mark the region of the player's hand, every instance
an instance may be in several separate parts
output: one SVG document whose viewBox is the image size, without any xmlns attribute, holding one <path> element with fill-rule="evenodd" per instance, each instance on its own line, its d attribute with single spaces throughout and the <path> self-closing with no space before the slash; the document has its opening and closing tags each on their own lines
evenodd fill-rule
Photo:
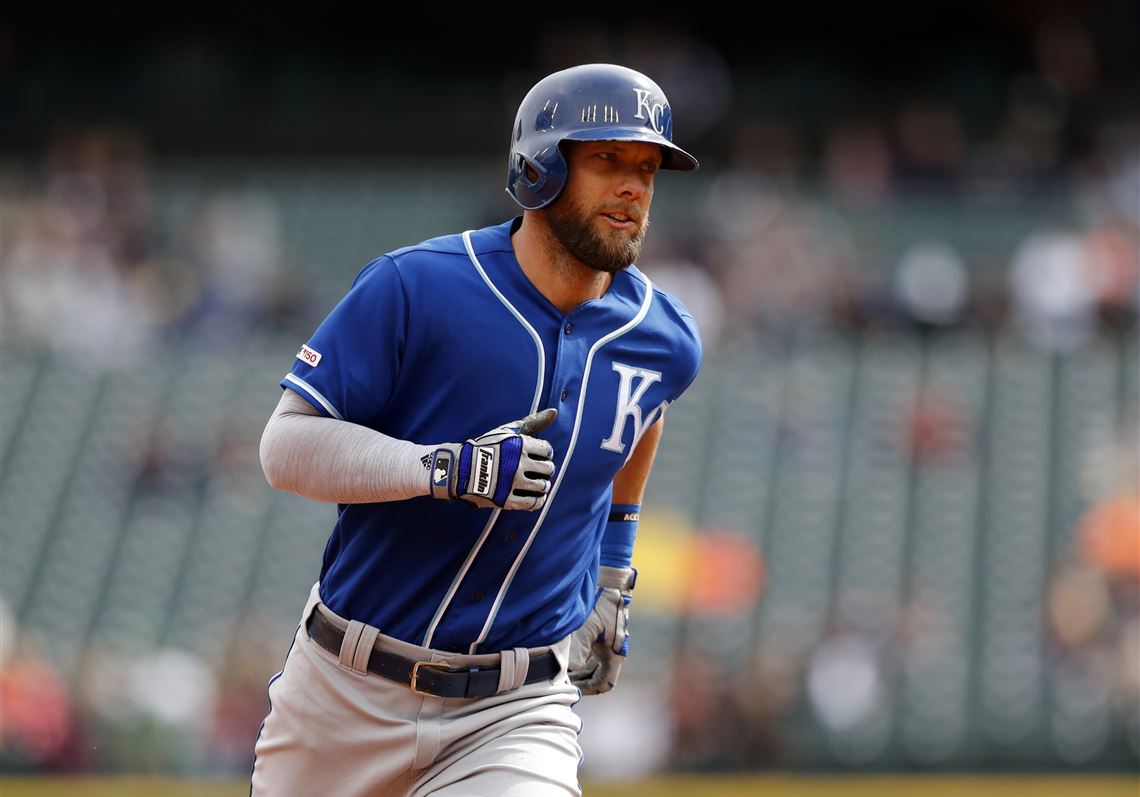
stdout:
<svg viewBox="0 0 1140 797">
<path fill-rule="evenodd" d="M 599 588 L 594 608 L 583 625 L 572 635 L 568 672 L 572 685 L 577 686 L 584 695 L 605 693 L 613 689 L 617 682 L 622 665 L 629 651 L 629 608 L 632 598 L 631 594 L 636 578 L 636 571 L 631 568 L 618 568 L 603 566 L 599 568 Z"/>
<path fill-rule="evenodd" d="M 551 489 L 554 471 L 553 448 L 549 442 L 535 437 L 553 422 L 557 415 L 557 409 L 549 408 L 501 426 L 462 444 L 445 444 L 438 446 L 432 456 L 430 470 L 431 496 L 445 500 L 461 500 L 477 507 L 532 511 L 542 508 Z"/>
</svg>

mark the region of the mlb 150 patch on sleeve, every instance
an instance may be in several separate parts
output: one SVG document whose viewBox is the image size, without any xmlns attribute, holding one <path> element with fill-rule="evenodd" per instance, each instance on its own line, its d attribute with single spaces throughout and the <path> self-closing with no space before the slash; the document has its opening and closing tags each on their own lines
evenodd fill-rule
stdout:
<svg viewBox="0 0 1140 797">
<path fill-rule="evenodd" d="M 314 367 L 318 365 L 321 359 L 322 355 L 306 345 L 302 345 L 301 350 L 297 353 L 296 358 L 309 365 Z"/>
</svg>

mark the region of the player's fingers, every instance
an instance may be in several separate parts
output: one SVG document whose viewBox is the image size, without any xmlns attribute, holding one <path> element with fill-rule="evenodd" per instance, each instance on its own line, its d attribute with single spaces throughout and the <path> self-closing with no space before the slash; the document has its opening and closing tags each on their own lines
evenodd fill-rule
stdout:
<svg viewBox="0 0 1140 797">
<path fill-rule="evenodd" d="M 550 425 L 556 419 L 558 412 L 556 408 L 548 408 L 532 414 L 516 423 L 516 427 L 521 434 L 529 436 L 533 436 L 538 434 Z"/>
<path fill-rule="evenodd" d="M 538 491 L 519 491 L 516 487 L 504 502 L 503 508 L 507 510 L 522 511 L 535 511 L 541 509 L 547 500 L 547 493 Z"/>
<path fill-rule="evenodd" d="M 523 436 L 522 439 L 523 443 L 522 450 L 524 454 L 533 459 L 552 460 L 554 453 L 553 447 L 548 441 L 536 438 Z"/>
<path fill-rule="evenodd" d="M 531 477 L 527 474 L 519 474 L 515 479 L 512 485 L 512 493 L 516 494 L 533 495 L 545 495 L 549 493 L 552 487 L 552 482 L 548 479 L 537 477 Z"/>
<path fill-rule="evenodd" d="M 568 675 L 572 684 L 583 690 L 584 693 L 594 693 L 592 692 L 586 692 L 586 688 L 591 688 L 591 682 L 598 669 L 596 662 L 588 662 L 588 667 L 575 670 L 568 670 Z"/>
<path fill-rule="evenodd" d="M 538 477 L 549 481 L 553 475 L 555 470 L 555 466 L 552 460 L 527 458 L 520 466 L 520 471 L 532 478 Z"/>
<path fill-rule="evenodd" d="M 615 684 L 611 681 L 605 667 L 599 667 L 589 679 L 584 687 L 580 687 L 584 694 L 603 694 L 612 690 Z"/>
</svg>

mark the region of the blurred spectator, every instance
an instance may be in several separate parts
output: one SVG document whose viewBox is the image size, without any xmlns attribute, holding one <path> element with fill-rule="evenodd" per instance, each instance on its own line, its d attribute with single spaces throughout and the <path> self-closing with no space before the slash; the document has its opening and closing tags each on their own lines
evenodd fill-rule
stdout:
<svg viewBox="0 0 1140 797">
<path fill-rule="evenodd" d="M 237 622 L 232 636 L 234 640 L 218 668 L 217 698 L 211 715 L 207 745 L 207 762 L 211 772 L 248 774 L 253 769 L 253 752 L 260 726 L 270 707 L 265 687 L 268 672 L 279 666 L 279 641 L 267 630 L 270 626 L 261 619 L 246 617 Z"/>
<path fill-rule="evenodd" d="M 840 732 L 852 731 L 868 721 L 879 708 L 884 687 L 876 646 L 863 636 L 851 633 L 837 633 L 820 644 L 812 654 L 807 670 L 807 692 L 813 709 L 825 728 Z"/>
<path fill-rule="evenodd" d="M 298 306 L 298 290 L 286 267 L 278 209 L 270 197 L 256 193 L 211 195 L 195 220 L 174 219 L 172 223 L 186 229 L 185 258 L 160 233 L 149 186 L 149 167 L 140 142 L 130 133 L 78 130 L 60 137 L 48 150 L 41 182 L 15 206 L 19 216 L 10 245 L 0 252 L 0 340 L 55 349 L 98 367 L 122 367 L 158 349 L 163 331 L 188 332 L 190 340 L 230 344 L 241 343 L 263 327 L 286 324 Z"/>
<path fill-rule="evenodd" d="M 930 388 L 916 397 L 910 412 L 904 416 L 902 434 L 903 446 L 908 457 L 920 465 L 954 464 L 967 451 L 973 434 L 972 423 L 961 397 Z"/>
<path fill-rule="evenodd" d="M 742 722 L 739 732 L 741 749 L 740 766 L 749 770 L 791 766 L 791 745 L 784 732 L 788 719 L 802 697 L 801 668 L 795 659 L 777 650 L 757 650 L 751 658 L 750 667 L 737 679 L 733 701 L 740 711 Z"/>
<path fill-rule="evenodd" d="M 1140 493 L 1130 491 L 1110 496 L 1092 506 L 1081 519 L 1078 531 L 1078 538 L 1081 558 L 1096 568 L 1112 581 L 1140 585 Z"/>
<path fill-rule="evenodd" d="M 962 121 L 953 107 L 939 101 L 925 100 L 910 103 L 902 108 L 895 121 L 895 132 L 897 143 L 897 184 L 903 189 L 952 191 L 956 188 L 965 161 L 966 143 Z"/>
<path fill-rule="evenodd" d="M 856 254 L 849 230 L 841 218 L 799 196 L 769 193 L 762 184 L 742 175 L 719 178 L 711 190 L 704 215 L 718 233 L 713 254 L 723 286 L 730 317 L 739 321 L 743 329 L 766 330 L 779 334 L 802 328 L 819 328 L 830 324 L 838 307 L 849 301 Z"/>
<path fill-rule="evenodd" d="M 151 229 L 151 203 L 146 160 L 138 139 L 127 132 L 96 130 L 74 131 L 60 136 L 49 149 L 40 191 L 26 198 L 11 249 L 4 254 L 0 282 L 4 310 L 0 331 L 5 341 L 37 344 L 76 356 L 97 367 L 122 367 L 151 349 L 159 320 L 157 287 L 147 263 L 156 247 Z"/>
<path fill-rule="evenodd" d="M 267 324 L 287 318 L 296 307 L 296 289 L 285 265 L 280 217 L 277 206 L 270 196 L 258 193 L 218 193 L 209 198 L 190 227 L 188 239 L 189 261 L 193 266 L 197 285 L 195 300 L 188 308 L 181 325 L 195 340 L 208 344 L 226 345 L 242 341 Z"/>
<path fill-rule="evenodd" d="M 672 753 L 673 719 L 667 693 L 656 683 L 623 678 L 622 683 L 603 700 L 581 700 L 574 708 L 582 720 L 583 730 L 579 738 L 583 753 L 582 770 L 584 776 L 597 779 L 633 779 L 647 777 L 668 767 Z"/>
<path fill-rule="evenodd" d="M 1086 234 L 1084 239 L 1086 280 L 1100 313 L 1100 319 L 1106 328 L 1127 333 L 1135 320 L 1137 305 L 1137 294 L 1140 287 L 1140 219 L 1131 225 L 1121 216 L 1111 216 L 1104 219 Z M 1140 193 L 1140 173 L 1137 177 L 1137 193 Z"/>
<path fill-rule="evenodd" d="M 707 652 L 680 650 L 675 660 L 670 696 L 675 725 L 672 762 L 674 768 L 690 771 L 721 771 L 740 766 L 741 762 L 743 718 L 735 694 L 734 680 L 717 658 L 709 656 Z"/>
<path fill-rule="evenodd" d="M 697 616 L 729 616 L 750 614 L 757 603 L 763 590 L 766 578 L 764 561 L 754 541 L 738 529 L 724 529 L 704 530 L 693 538 L 688 558 L 690 568 L 686 605 L 687 613 Z"/>
<path fill-rule="evenodd" d="M 1110 727 L 1114 720 L 1130 732 L 1133 751 L 1140 752 L 1140 617 L 1140 466 L 1134 408 L 1119 425 L 1118 436 L 1098 441 L 1088 450 L 1081 480 L 1091 502 L 1078 521 L 1070 550 L 1066 551 L 1049 584 L 1047 619 L 1053 642 L 1051 674 L 1059 717 L 1054 729 L 1058 753 L 1069 762 L 1081 763 L 1099 756 L 1109 742 Z"/>
<path fill-rule="evenodd" d="M 1111 608 L 1107 584 L 1103 573 L 1093 568 L 1077 566 L 1063 568 L 1055 577 L 1049 591 L 1047 611 L 1052 631 L 1058 643 L 1066 650 L 1078 649 L 1095 642 L 1108 622 Z"/>
<path fill-rule="evenodd" d="M 155 321 L 142 286 L 122 270 L 102 238 L 85 234 L 83 222 L 70 208 L 39 199 L 28 205 L 16 242 L 4 260 L 4 268 L 0 275 L 4 308 L 3 339 L 8 343 L 29 342 L 72 354 L 100 367 L 121 366 L 137 359 L 152 346 Z"/>
<path fill-rule="evenodd" d="M 1019 245 L 1014 255 L 1010 273 L 1010 287 L 1015 323 L 1031 342 L 1046 350 L 1066 352 L 1079 348 L 1092 334 L 1094 321 L 1094 298 L 1087 280 L 1086 252 L 1079 237 L 1072 232 L 1055 229 L 1034 231 Z"/>
<path fill-rule="evenodd" d="M 911 319 L 926 328 L 947 328 L 961 321 L 966 313 L 970 287 L 966 264 L 953 246 L 939 242 L 923 242 L 911 246 L 902 253 L 895 271 L 895 292 L 900 303 Z"/>
<path fill-rule="evenodd" d="M 824 182 L 833 195 L 843 201 L 857 205 L 875 207 L 887 199 L 890 188 L 891 172 L 891 153 L 884 133 L 875 121 L 836 124 L 828 133 L 822 156 L 822 169 Z"/>
<path fill-rule="evenodd" d="M 6 652 L 0 667 L 0 767 L 7 771 L 68 771 L 83 760 L 74 760 L 74 746 L 78 731 L 67 682 L 57 670 L 39 656 L 27 638 L 22 638 L 8 617 Z"/>
</svg>

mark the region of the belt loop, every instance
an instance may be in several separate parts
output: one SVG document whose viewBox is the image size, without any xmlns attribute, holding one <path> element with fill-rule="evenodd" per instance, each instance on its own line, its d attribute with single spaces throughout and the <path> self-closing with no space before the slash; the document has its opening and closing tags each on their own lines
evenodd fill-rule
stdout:
<svg viewBox="0 0 1140 797">
<path fill-rule="evenodd" d="M 504 650 L 501 654 L 500 675 L 497 693 L 509 692 L 521 688 L 525 683 L 530 663 L 530 653 L 527 648 L 517 647 L 511 650 Z"/>
<path fill-rule="evenodd" d="M 355 665 L 356 653 L 365 625 L 359 621 L 351 620 L 344 634 L 339 653 L 339 662 L 341 667 L 349 670 L 356 671 Z"/>
<path fill-rule="evenodd" d="M 379 634 L 379 629 L 369 625 L 364 625 L 356 650 L 352 665 L 354 671 L 366 676 L 369 672 L 368 667 L 376 640 Z"/>
</svg>

